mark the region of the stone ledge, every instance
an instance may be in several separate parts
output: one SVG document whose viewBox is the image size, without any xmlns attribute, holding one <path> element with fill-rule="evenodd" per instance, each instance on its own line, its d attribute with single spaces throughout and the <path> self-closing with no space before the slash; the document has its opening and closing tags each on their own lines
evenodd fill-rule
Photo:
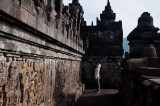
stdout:
<svg viewBox="0 0 160 106">
<path fill-rule="evenodd" d="M 34 37 L 36 37 L 41 38 L 49 40 L 53 42 L 56 42 L 56 44 L 64 46 L 68 48 L 71 48 L 75 50 L 73 51 L 80 51 L 81 53 L 85 53 L 84 52 L 81 47 L 81 50 L 80 47 L 76 44 L 74 44 L 70 45 L 72 44 L 68 41 L 71 39 L 67 39 L 60 33 L 53 28 L 50 27 L 45 24 L 44 24 L 47 29 L 45 32 L 42 32 L 42 29 L 38 30 L 31 26 L 26 25 L 28 24 L 23 23 L 18 20 L 16 20 L 12 17 L 13 18 L 5 18 L 7 17 L 11 17 L 9 16 L 8 16 L 4 13 L 0 11 L 0 15 L 2 19 L 4 19 L 2 24 L 6 25 L 4 24 L 5 20 L 7 22 L 6 26 L 4 26 L 0 27 L 0 30 L 6 33 L 12 34 L 14 35 L 19 34 L 23 35 L 23 37 L 27 37 L 25 35 L 29 33 L 32 35 L 33 33 Z M 39 20 L 38 22 L 44 23 Z M 21 37 L 21 36 L 18 35 L 18 37 Z M 22 30 L 25 29 L 25 31 Z M 12 32 L 9 31 L 13 30 L 12 31 Z M 32 34 L 30 33 L 31 31 L 32 33 Z M 12 27 L 9 26 L 11 25 Z M 17 27 L 14 26 L 19 26 Z M 40 26 L 39 24 L 38 26 Z M 19 28 L 20 27 L 22 28 Z"/>
<path fill-rule="evenodd" d="M 138 67 L 136 71 L 138 74 L 145 75 L 158 76 L 160 76 L 160 68 L 148 67 Z"/>
<path fill-rule="evenodd" d="M 73 51 L 68 50 L 67 48 L 58 46 L 59 45 L 55 45 L 48 43 L 47 43 L 48 45 L 39 44 L 35 42 L 30 41 L 25 39 L 10 35 L 2 33 L 0 35 L 1 39 L 0 40 L 0 45 L 1 43 L 0 49 L 5 51 L 9 50 L 10 52 L 12 51 L 17 53 L 17 52 L 22 54 L 35 55 L 44 56 L 42 55 L 49 56 L 50 56 L 50 55 L 50 54 L 54 54 L 54 56 L 55 57 L 60 57 L 57 55 L 63 54 L 67 56 L 73 56 L 79 58 L 81 58 L 81 54 L 79 54 Z M 38 38 L 37 38 L 37 40 L 42 40 Z M 48 50 L 50 52 L 44 52 Z M 29 35 L 24 35 L 27 36 L 31 36 Z M 51 53 L 51 51 L 54 52 L 54 53 Z M 51 56 L 53 56 L 53 55 L 51 55 Z"/>
</svg>

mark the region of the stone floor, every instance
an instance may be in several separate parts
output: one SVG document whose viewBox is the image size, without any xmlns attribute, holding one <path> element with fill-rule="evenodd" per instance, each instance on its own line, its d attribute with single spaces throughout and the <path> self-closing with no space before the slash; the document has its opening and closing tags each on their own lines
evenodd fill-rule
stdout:
<svg viewBox="0 0 160 106">
<path fill-rule="evenodd" d="M 114 89 L 103 89 L 102 88 L 101 93 L 96 93 L 94 89 L 87 89 L 89 90 L 85 90 L 83 94 L 78 101 L 77 100 L 76 106 L 125 106 L 122 100 L 123 100 L 118 94 L 118 90 Z"/>
</svg>

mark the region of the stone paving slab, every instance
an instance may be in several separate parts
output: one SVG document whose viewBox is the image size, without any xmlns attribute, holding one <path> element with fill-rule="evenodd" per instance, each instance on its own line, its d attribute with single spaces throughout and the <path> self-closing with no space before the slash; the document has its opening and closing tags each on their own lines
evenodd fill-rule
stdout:
<svg viewBox="0 0 160 106">
<path fill-rule="evenodd" d="M 102 88 L 101 93 L 97 93 L 96 94 L 95 89 L 88 89 L 86 90 L 85 90 L 83 94 L 78 101 L 77 100 L 76 106 L 126 106 L 123 103 L 122 98 L 117 94 L 119 93 L 118 90 L 114 89 L 103 89 Z"/>
</svg>

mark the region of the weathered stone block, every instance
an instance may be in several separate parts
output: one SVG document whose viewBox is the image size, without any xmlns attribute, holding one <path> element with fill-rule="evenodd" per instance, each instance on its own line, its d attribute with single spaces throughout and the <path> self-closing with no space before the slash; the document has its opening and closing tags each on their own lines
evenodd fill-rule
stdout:
<svg viewBox="0 0 160 106">
<path fill-rule="evenodd" d="M 33 13 L 29 13 L 28 16 L 28 25 L 29 25 L 34 28 L 36 28 L 36 15 L 33 15 Z"/>
<path fill-rule="evenodd" d="M 3 22 L 1 23 L 3 24 L 1 30 L 2 31 L 9 33 L 11 31 L 11 27 L 10 29 L 9 24 L 7 24 Z"/>
<path fill-rule="evenodd" d="M 20 20 L 25 23 L 27 24 L 29 15 L 29 13 L 25 8 L 21 7 L 20 10 Z"/>
<path fill-rule="evenodd" d="M 4 46 L 5 49 L 14 50 L 15 46 L 15 44 L 11 43 L 7 42 L 9 43 L 5 43 L 5 48 Z"/>
<path fill-rule="evenodd" d="M 6 12 L 7 13 L 9 13 L 10 9 L 11 6 L 12 8 L 12 2 L 9 1 L 11 0 L 1 0 L 0 6 L 0 10 L 2 10 Z M 7 7 L 9 8 L 6 8 Z"/>
<path fill-rule="evenodd" d="M 0 41 L 0 48 L 3 49 L 4 49 L 5 45 L 4 42 Z"/>
<path fill-rule="evenodd" d="M 11 15 L 18 19 L 20 18 L 20 1 L 18 0 L 14 0 L 12 5 L 13 5 L 11 12 L 12 12 Z"/>
<path fill-rule="evenodd" d="M 42 31 L 43 29 L 43 22 L 39 19 L 37 19 L 37 21 L 36 26 L 37 30 Z"/>
</svg>

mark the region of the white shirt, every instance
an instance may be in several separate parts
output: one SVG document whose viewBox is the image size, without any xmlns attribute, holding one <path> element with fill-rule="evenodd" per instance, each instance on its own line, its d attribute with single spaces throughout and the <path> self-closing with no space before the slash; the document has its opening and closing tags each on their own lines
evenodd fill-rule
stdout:
<svg viewBox="0 0 160 106">
<path fill-rule="evenodd" d="M 95 69 L 95 79 L 99 78 L 100 76 L 100 72 L 101 64 L 98 63 Z"/>
</svg>

